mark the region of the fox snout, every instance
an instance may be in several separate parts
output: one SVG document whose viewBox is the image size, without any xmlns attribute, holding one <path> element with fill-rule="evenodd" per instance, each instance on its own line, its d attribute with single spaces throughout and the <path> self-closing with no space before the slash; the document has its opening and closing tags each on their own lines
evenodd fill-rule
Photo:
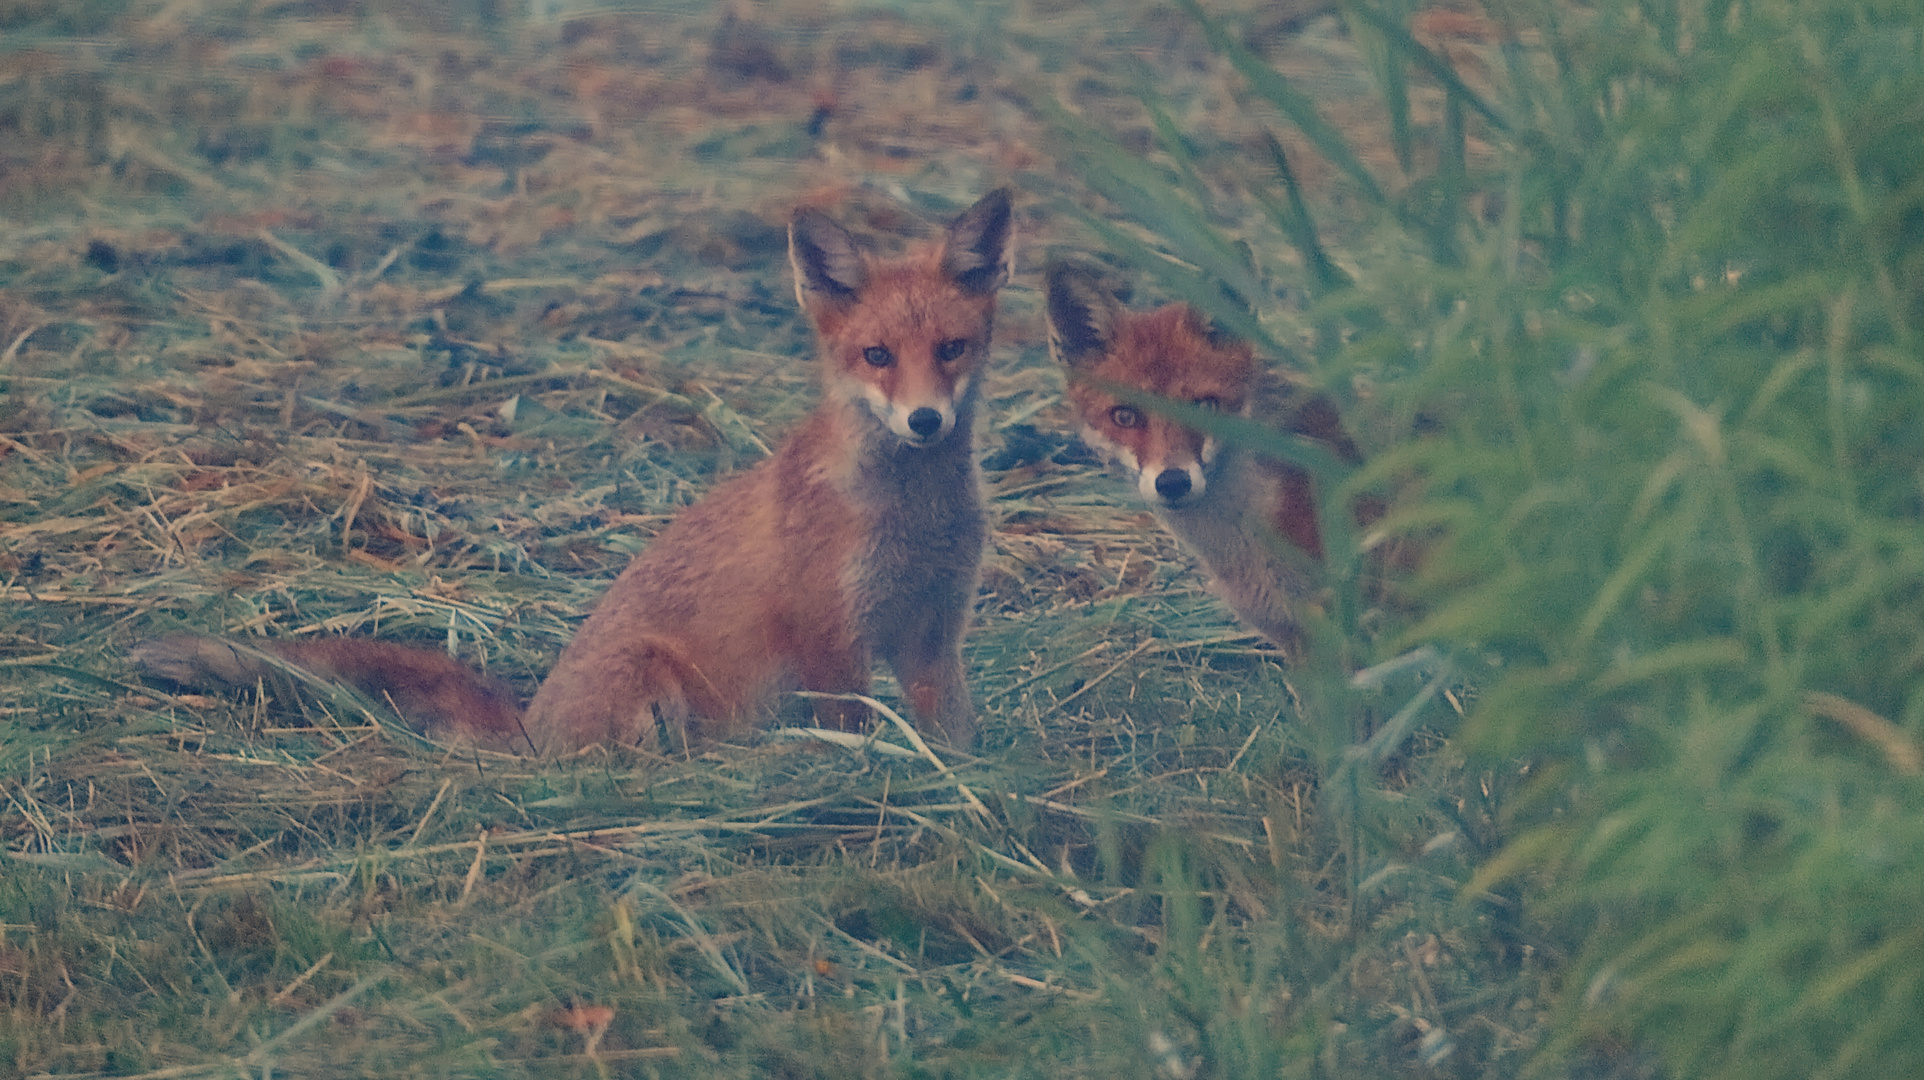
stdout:
<svg viewBox="0 0 1924 1080">
<path fill-rule="evenodd" d="M 1208 479 L 1201 462 L 1193 461 L 1186 464 L 1166 462 L 1144 462 L 1138 471 L 1138 488 L 1142 497 L 1151 504 L 1171 507 L 1184 505 L 1201 497 L 1207 489 Z"/>
<path fill-rule="evenodd" d="M 968 393 L 969 377 L 963 374 L 946 386 L 933 379 L 914 380 L 903 376 L 909 373 L 896 372 L 897 377 L 887 384 L 867 383 L 862 386 L 862 397 L 872 415 L 902 442 L 919 447 L 930 446 L 942 441 L 956 429 L 958 417 L 958 401 Z"/>
<path fill-rule="evenodd" d="M 945 417 L 937 410 L 925 406 L 914 409 L 909 415 L 906 424 L 915 436 L 923 440 L 932 440 L 944 431 L 949 425 L 949 418 Z"/>
<path fill-rule="evenodd" d="M 1194 476 L 1186 469 L 1166 468 L 1154 475 L 1152 486 L 1155 499 L 1173 504 L 1185 501 L 1193 494 L 1200 494 L 1206 484 L 1205 479 L 1199 474 Z"/>
<path fill-rule="evenodd" d="M 953 405 L 945 402 L 937 406 L 925 405 L 905 405 L 882 402 L 876 416 L 899 438 L 908 443 L 918 446 L 932 445 L 947 436 L 955 428 L 955 413 Z"/>
<path fill-rule="evenodd" d="M 1200 500 L 1209 488 L 1209 475 L 1220 447 L 1216 440 L 1162 417 L 1126 405 L 1108 410 L 1109 432 L 1091 431 L 1100 443 L 1109 443 L 1118 457 L 1137 471 L 1139 495 L 1151 505 L 1174 509 Z"/>
</svg>

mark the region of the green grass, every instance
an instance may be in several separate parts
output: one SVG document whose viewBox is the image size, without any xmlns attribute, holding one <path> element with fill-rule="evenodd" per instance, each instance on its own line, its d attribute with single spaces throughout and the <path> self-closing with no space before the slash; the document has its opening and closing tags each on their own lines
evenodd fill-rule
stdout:
<svg viewBox="0 0 1924 1080">
<path fill-rule="evenodd" d="M 1920 28 L 1901 5 L 1490 7 L 1508 46 L 1390 6 L 1282 29 L 1259 10 L 759 7 L 725 36 L 712 13 L 457 5 L 426 12 L 234 3 L 20 6 L 0 29 L 0 871 L 0 1071 L 39 1076 L 1890 1076 L 1915 1074 L 1919 1000 L 1918 545 Z M 985 736 L 945 774 L 914 757 L 758 734 L 668 757 L 616 751 L 545 764 L 425 746 L 343 697 L 206 699 L 137 685 L 123 654 L 138 637 L 184 626 L 245 636 L 353 632 L 443 645 L 530 690 L 598 594 L 676 509 L 772 444 L 814 401 L 808 339 L 789 298 L 781 225 L 810 199 L 887 244 L 1015 176 L 1023 191 L 1019 278 L 1006 294 L 985 449 L 997 528 L 969 654 Z M 1372 460 L 1329 484 L 1393 494 L 1388 530 L 1423 540 L 1422 571 L 1384 594 L 1340 519 L 1311 662 L 1286 670 L 1235 626 L 1119 478 L 1050 457 L 1070 422 L 1044 348 L 1034 276 L 1046 252 L 1101 249 L 1134 265 L 1145 292 L 1216 304 L 1227 281 L 1256 309 L 1220 313 L 1331 390 Z"/>
<path fill-rule="evenodd" d="M 1492 6 L 1514 43 L 1448 60 L 1380 8 L 1346 8 L 1358 40 L 1422 79 L 1379 79 L 1399 168 L 1378 178 L 1293 87 L 1228 32 L 1212 28 L 1214 47 L 1249 75 L 1246 116 L 1274 108 L 1378 213 L 1339 259 L 1347 274 L 1318 276 L 1317 234 L 1289 173 L 1265 177 L 1232 160 L 1204 181 L 1179 161 L 1135 158 L 1097 128 L 1064 123 L 1097 189 L 1152 228 L 1148 243 L 1104 231 L 1183 294 L 1208 302 L 1223 237 L 1153 206 L 1205 208 L 1240 180 L 1283 257 L 1305 268 L 1309 304 L 1270 304 L 1265 328 L 1335 387 L 1368 385 L 1398 426 L 1418 416 L 1429 433 L 1378 455 L 1360 479 L 1416 489 L 1389 526 L 1429 534 L 1427 615 L 1391 647 L 1428 641 L 1472 675 L 1480 697 L 1455 743 L 1469 761 L 1530 766 L 1468 891 L 1506 885 L 1576 953 L 1560 967 L 1554 1035 L 1534 1053 L 1531 1075 L 1560 1075 L 1581 1046 L 1647 1046 L 1678 1076 L 1900 1075 L 1918 1069 L 1918 1043 L 1900 1018 L 1918 1012 L 1919 786 L 1918 566 L 1919 222 L 1924 220 L 1918 70 L 1924 27 L 1902 6 L 1837 2 L 1786 9 L 1745 5 Z M 1438 124 L 1405 122 L 1426 107 Z"/>
</svg>

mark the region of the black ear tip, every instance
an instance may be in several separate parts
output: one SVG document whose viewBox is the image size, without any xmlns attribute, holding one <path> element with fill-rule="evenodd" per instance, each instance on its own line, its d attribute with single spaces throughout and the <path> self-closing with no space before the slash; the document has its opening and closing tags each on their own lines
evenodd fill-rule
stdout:
<svg viewBox="0 0 1924 1080">
<path fill-rule="evenodd" d="M 970 222 L 991 232 L 998 230 L 1012 215 L 1013 189 L 1007 185 L 992 190 L 984 195 L 957 219 L 957 223 Z"/>
<path fill-rule="evenodd" d="M 1102 352 L 1112 331 L 1116 311 L 1113 299 L 1102 287 L 1100 279 L 1092 269 L 1075 260 L 1056 257 L 1045 266 L 1045 308 L 1051 329 L 1051 342 L 1059 358 L 1073 367 Z"/>
<path fill-rule="evenodd" d="M 834 300 L 846 301 L 860 292 L 867 275 L 864 260 L 856 240 L 830 216 L 816 209 L 804 207 L 797 210 L 790 229 L 790 256 L 797 274 L 797 292 L 810 291 Z"/>
<path fill-rule="evenodd" d="M 1073 291 L 1091 294 L 1100 289 L 1100 278 L 1092 269 L 1077 261 L 1057 258 L 1051 260 L 1045 268 L 1046 291 L 1052 294 L 1060 292 L 1065 293 Z"/>
<path fill-rule="evenodd" d="M 1244 340 L 1241 335 L 1225 326 L 1215 317 L 1191 310 L 1193 315 L 1199 324 L 1205 338 L 1213 347 L 1226 348 L 1240 343 Z M 1246 306 L 1238 305 L 1243 312 L 1253 314 Z"/>
<path fill-rule="evenodd" d="M 791 222 L 791 235 L 798 235 L 805 238 L 811 233 L 819 230 L 823 227 L 832 224 L 832 219 L 815 207 L 801 207 L 796 210 Z"/>
<path fill-rule="evenodd" d="M 989 191 L 979 198 L 975 206 L 990 210 L 1003 210 L 1009 207 L 1013 198 L 1013 190 L 1010 186 L 1002 185 Z"/>
</svg>

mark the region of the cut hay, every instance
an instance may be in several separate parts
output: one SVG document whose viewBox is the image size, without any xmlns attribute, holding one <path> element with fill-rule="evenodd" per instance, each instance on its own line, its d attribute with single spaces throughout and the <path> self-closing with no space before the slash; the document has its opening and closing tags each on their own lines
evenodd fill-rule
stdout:
<svg viewBox="0 0 1924 1080">
<path fill-rule="evenodd" d="M 1443 1030 L 1465 1058 L 1511 1071 L 1540 1040 L 1548 948 L 1501 897 L 1458 898 L 1503 797 L 1425 729 L 1332 796 L 1318 778 L 1422 687 L 1413 677 L 1334 701 L 1238 628 L 1123 483 L 1065 449 L 1067 420 L 1030 279 L 1049 249 L 1090 243 L 1059 205 L 1084 195 L 1046 156 L 1051 133 L 1021 102 L 1041 86 L 1142 134 L 1143 122 L 1102 75 L 1125 51 L 1155 66 L 1165 95 L 1198 121 L 1227 93 L 1192 27 L 1151 5 L 1129 20 L 1054 8 L 1005 26 L 962 6 L 936 5 L 925 20 L 811 4 L 744 5 L 730 17 L 541 6 L 542 18 L 463 2 L 386 16 L 351 5 L 206 1 L 13 14 L 0 91 L 0 788 L 0 1070 L 35 1076 L 616 1075 L 1190 1075 L 1202 1037 L 1170 980 L 1204 985 L 1266 1033 L 1325 1046 L 1333 1075 L 1426 1075 Z M 437 646 L 530 692 L 613 575 L 716 477 L 759 458 L 814 401 L 810 344 L 790 299 L 782 225 L 797 203 L 833 203 L 883 241 L 917 230 L 1015 174 L 1024 178 L 1022 275 L 1005 302 L 985 443 L 996 531 L 968 656 L 984 727 L 978 753 L 929 758 L 889 724 L 861 743 L 781 730 L 661 755 L 602 749 L 547 763 L 435 745 L 403 731 L 379 703 L 310 689 L 207 698 L 140 684 L 124 660 L 134 641 L 182 628 L 248 639 L 346 633 Z M 1393 804 L 1394 835 L 1357 836 L 1358 801 Z M 977 40 L 1009 34 L 1038 46 L 1003 65 Z M 1207 153 L 1231 152 L 1246 133 L 1197 125 Z"/>
</svg>

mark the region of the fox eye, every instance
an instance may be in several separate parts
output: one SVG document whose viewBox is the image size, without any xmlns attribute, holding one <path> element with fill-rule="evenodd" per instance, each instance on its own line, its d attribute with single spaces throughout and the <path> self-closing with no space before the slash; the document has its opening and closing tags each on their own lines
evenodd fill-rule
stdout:
<svg viewBox="0 0 1924 1080">
<path fill-rule="evenodd" d="M 1205 396 L 1195 399 L 1193 404 L 1202 409 L 1213 412 L 1221 411 L 1222 407 L 1222 402 L 1217 398 L 1213 396 Z"/>
<path fill-rule="evenodd" d="M 894 362 L 894 356 L 888 348 L 883 346 L 871 346 L 864 349 L 863 358 L 869 365 L 878 368 L 885 368 L 891 366 Z"/>
<path fill-rule="evenodd" d="M 1127 405 L 1119 405 L 1112 408 L 1109 415 L 1112 422 L 1119 428 L 1133 428 L 1141 426 L 1143 422 L 1143 415 L 1137 408 Z"/>
<path fill-rule="evenodd" d="M 950 363 L 960 358 L 966 352 L 969 342 L 965 339 L 958 338 L 944 341 L 936 345 L 935 356 L 940 363 Z"/>
</svg>

